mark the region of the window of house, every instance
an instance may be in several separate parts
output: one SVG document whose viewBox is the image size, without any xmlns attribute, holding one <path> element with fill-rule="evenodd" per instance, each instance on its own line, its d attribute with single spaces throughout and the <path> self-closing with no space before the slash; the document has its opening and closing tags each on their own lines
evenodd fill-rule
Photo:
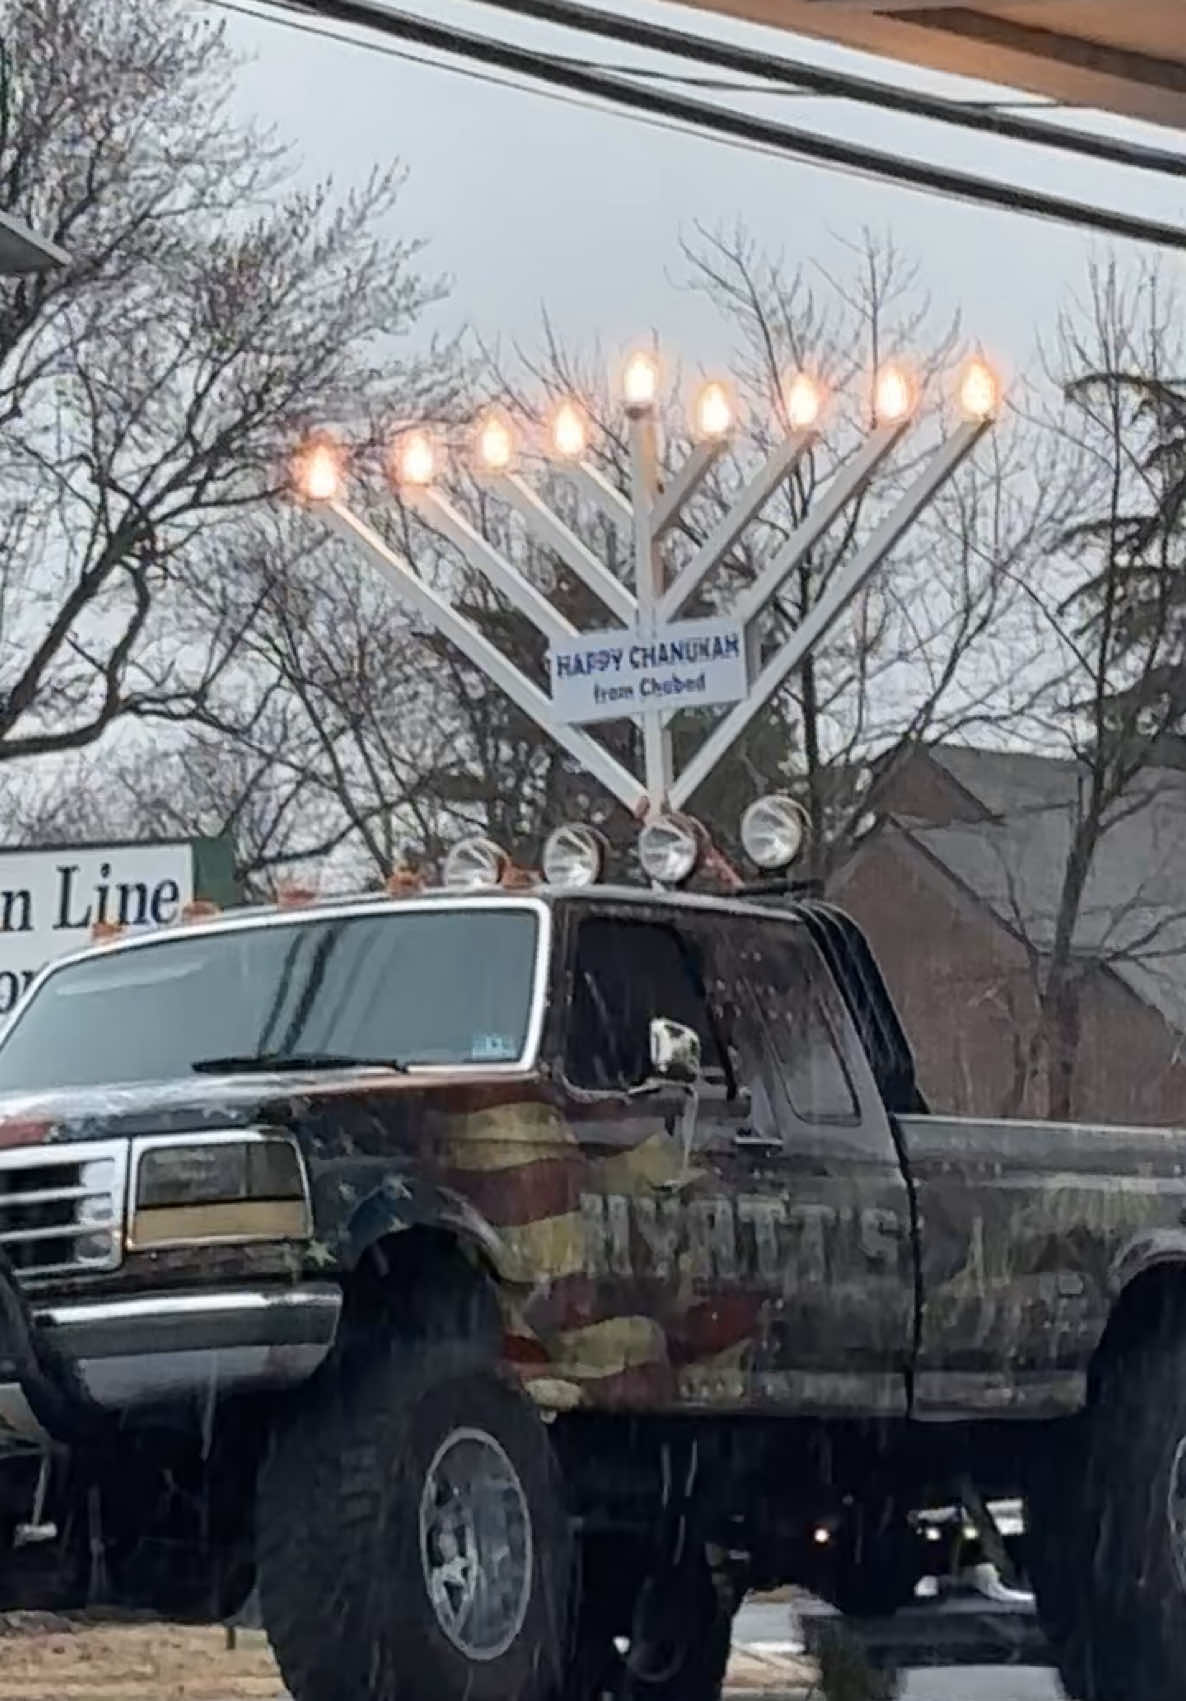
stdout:
<svg viewBox="0 0 1186 1701">
<path fill-rule="evenodd" d="M 665 924 L 592 916 L 580 923 L 577 934 L 565 1056 L 565 1075 L 575 1085 L 593 1089 L 637 1086 L 650 1075 L 650 1023 L 658 1016 L 692 1027 L 700 1038 L 703 1063 L 708 1070 L 719 1064 L 719 1053 L 699 964 L 693 947 L 675 929 Z"/>
</svg>

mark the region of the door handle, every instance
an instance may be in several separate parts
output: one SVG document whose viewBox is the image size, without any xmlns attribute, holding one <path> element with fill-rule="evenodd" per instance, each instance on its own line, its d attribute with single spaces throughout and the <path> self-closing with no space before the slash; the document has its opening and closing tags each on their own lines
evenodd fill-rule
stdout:
<svg viewBox="0 0 1186 1701">
<path fill-rule="evenodd" d="M 783 1143 L 780 1135 L 760 1133 L 749 1126 L 734 1131 L 733 1142 L 736 1147 L 750 1149 L 782 1150 Z"/>
</svg>

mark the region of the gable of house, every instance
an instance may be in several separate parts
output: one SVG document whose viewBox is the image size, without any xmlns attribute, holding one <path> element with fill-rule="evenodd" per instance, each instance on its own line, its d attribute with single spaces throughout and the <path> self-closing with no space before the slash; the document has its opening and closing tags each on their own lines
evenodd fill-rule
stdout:
<svg viewBox="0 0 1186 1701">
<path fill-rule="evenodd" d="M 1042 1113 L 1024 1058 L 1037 1024 L 1031 956 L 1050 949 L 1082 772 L 1076 764 L 1025 755 L 942 747 L 910 757 L 874 794 L 880 823 L 837 874 L 831 890 L 865 927 L 888 975 L 916 1048 L 922 1087 L 936 1104 L 970 1114 Z M 1186 1122 L 1186 1072 L 1180 1059 L 1186 1033 L 1186 771 L 1152 770 L 1100 844 L 1073 942 L 1086 967 L 1082 1043 L 1076 1095 L 1078 1114 L 1110 1121 Z"/>
</svg>

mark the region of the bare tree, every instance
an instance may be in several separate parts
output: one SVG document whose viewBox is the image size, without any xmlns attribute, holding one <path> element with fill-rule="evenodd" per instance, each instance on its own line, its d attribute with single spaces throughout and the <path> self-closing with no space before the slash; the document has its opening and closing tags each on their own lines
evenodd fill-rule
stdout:
<svg viewBox="0 0 1186 1701">
<path fill-rule="evenodd" d="M 1186 674 L 1182 668 L 1183 576 L 1186 561 L 1182 451 L 1186 398 L 1180 300 L 1162 271 L 1142 265 L 1127 272 L 1113 259 L 1092 266 L 1086 299 L 1072 302 L 1061 316 L 1050 364 L 1062 404 L 1048 422 L 1075 470 L 1083 504 L 1045 572 L 1023 584 L 1039 637 L 1053 660 L 1033 732 L 1045 748 L 1071 758 L 1068 784 L 1038 865 L 1015 854 L 1006 871 L 1012 923 L 1027 945 L 1036 1017 L 1020 1066 L 1022 1090 L 1039 1080 L 1047 1115 L 1067 1119 L 1074 1111 L 1086 992 L 1101 971 L 1114 971 L 1167 1011 L 1179 1004 L 1178 1029 L 1186 1028 L 1186 999 L 1178 996 L 1186 963 L 1186 891 L 1179 873 L 1186 850 L 1186 775 L 1182 744 L 1171 739 L 1186 710 Z"/>
<path fill-rule="evenodd" d="M 189 621 L 187 579 L 207 561 L 212 538 L 284 482 L 286 446 L 302 424 L 346 419 L 363 431 L 393 387 L 405 398 L 447 391 L 449 361 L 435 348 L 401 363 L 395 341 L 441 292 L 415 270 L 416 245 L 375 237 L 399 194 L 399 172 L 376 175 L 358 191 L 336 200 L 329 188 L 287 189 L 288 157 L 270 137 L 231 118 L 228 105 L 235 63 L 218 25 L 172 0 L 5 0 L 0 15 L 0 203 L 67 247 L 74 261 L 65 271 L 0 285 L 0 761 L 85 748 L 120 719 L 163 711 L 177 717 L 205 699 L 235 653 L 241 631 Z"/>
<path fill-rule="evenodd" d="M 197 624 L 241 633 L 233 659 L 182 714 L 182 735 L 227 758 L 218 768 L 221 797 L 233 772 L 252 777 L 252 805 L 269 825 L 266 846 L 257 836 L 256 874 L 334 852 L 360 882 L 385 876 L 410 855 L 433 855 L 443 835 L 433 827 L 451 776 L 467 766 L 457 708 L 439 678 L 439 667 L 426 637 L 394 602 L 386 586 L 290 504 L 240 526 L 228 537 L 204 584 L 193 584 L 191 603 Z"/>
</svg>

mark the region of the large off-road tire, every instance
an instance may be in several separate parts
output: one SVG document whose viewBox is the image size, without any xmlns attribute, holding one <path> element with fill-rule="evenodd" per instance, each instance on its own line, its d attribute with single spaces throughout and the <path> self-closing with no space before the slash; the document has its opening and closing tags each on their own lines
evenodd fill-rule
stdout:
<svg viewBox="0 0 1186 1701">
<path fill-rule="evenodd" d="M 623 1553 L 612 1573 L 601 1563 L 583 1567 L 570 1660 L 562 1701 L 567 1701 L 685 1701 L 719 1701 L 728 1665 L 735 1600 L 715 1579 L 702 1552 L 671 1573 L 642 1579 Z M 625 1652 L 618 1651 L 617 1641 L 625 1642 Z"/>
<path fill-rule="evenodd" d="M 546 1430 L 524 1392 L 463 1343 L 382 1338 L 356 1345 L 335 1373 L 321 1376 L 274 1438 L 261 1470 L 258 1492 L 258 1562 L 263 1619 L 293 1701 L 545 1701 L 558 1687 L 564 1663 L 570 1560 L 569 1524 Z"/>
<path fill-rule="evenodd" d="M 1078 1662 L 1081 1646 L 1076 1630 L 1080 1615 L 1075 1602 L 1078 1586 L 1077 1567 L 1070 1562 L 1069 1547 L 1083 1539 L 1080 1521 L 1081 1507 L 1078 1498 L 1083 1477 L 1083 1458 L 1086 1430 L 1083 1418 L 1060 1421 L 1050 1445 L 1038 1450 L 1030 1470 L 1025 1497 L 1025 1539 L 1024 1572 L 1034 1596 L 1042 1630 L 1060 1662 L 1060 1675 L 1069 1696 L 1076 1697 L 1082 1690 L 1082 1674 Z"/>
<path fill-rule="evenodd" d="M 679 1586 L 665 1593 L 663 1580 L 653 1579 L 644 1584 L 662 1594 L 644 1639 L 635 1633 L 625 1656 L 626 1673 L 621 1695 L 628 1701 L 715 1701 L 721 1695 L 730 1654 L 734 1601 L 723 1598 L 705 1559 L 697 1557 Z M 638 1610 L 633 1624 L 636 1632 L 642 1627 L 644 1612 Z"/>
<path fill-rule="evenodd" d="M 1107 1356 L 1091 1408 L 1043 1488 L 1031 1493 L 1030 1569 L 1042 1624 L 1055 1652 L 1064 1686 L 1077 1701 L 1180 1701 L 1186 1681 L 1186 1330 L 1180 1319 L 1171 1331 L 1162 1330 Z"/>
</svg>

